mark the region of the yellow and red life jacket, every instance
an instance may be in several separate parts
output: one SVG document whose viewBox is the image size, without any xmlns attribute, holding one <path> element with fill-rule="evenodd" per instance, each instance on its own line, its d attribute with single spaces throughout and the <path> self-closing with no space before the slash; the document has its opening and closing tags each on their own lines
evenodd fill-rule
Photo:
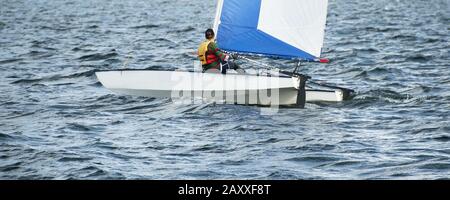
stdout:
<svg viewBox="0 0 450 200">
<path fill-rule="evenodd" d="M 219 61 L 219 57 L 216 56 L 215 53 L 209 50 L 208 47 L 211 42 L 213 42 L 213 40 L 205 40 L 205 41 L 201 43 L 198 49 L 198 56 L 202 64 L 202 66 L 211 64 Z"/>
</svg>

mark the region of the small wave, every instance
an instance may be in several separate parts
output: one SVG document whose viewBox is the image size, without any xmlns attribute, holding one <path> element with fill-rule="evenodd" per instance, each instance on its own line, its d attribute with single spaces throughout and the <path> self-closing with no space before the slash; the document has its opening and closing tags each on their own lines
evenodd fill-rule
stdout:
<svg viewBox="0 0 450 200">
<path fill-rule="evenodd" d="M 360 161 L 348 160 L 350 161 L 342 161 L 333 163 L 328 166 L 332 167 L 330 166 L 339 167 L 346 167 L 350 166 L 359 165 L 363 163 Z"/>
<path fill-rule="evenodd" d="M 162 146 L 147 146 L 146 148 L 151 150 L 155 150 L 158 151 L 166 149 L 168 147 Z"/>
<path fill-rule="evenodd" d="M 326 156 L 303 156 L 301 157 L 295 157 L 287 159 L 286 160 L 286 161 L 303 162 L 332 162 L 337 161 L 340 159 L 338 158 Z"/>
<path fill-rule="evenodd" d="M 117 120 L 119 121 L 114 121 L 110 123 L 112 125 L 116 125 L 125 123 L 123 121 Z"/>
<path fill-rule="evenodd" d="M 408 177 L 413 176 L 409 173 L 402 172 L 400 173 L 395 173 L 391 175 L 391 176 L 395 178 Z"/>
<path fill-rule="evenodd" d="M 342 75 L 351 73 L 352 74 L 360 74 L 358 73 L 364 70 L 360 67 L 354 67 L 349 69 L 343 70 L 340 72 L 336 73 L 336 75 Z"/>
<path fill-rule="evenodd" d="M 417 54 L 417 55 L 410 56 L 405 59 L 405 61 L 413 62 L 417 62 L 421 63 L 430 61 L 435 57 L 421 54 Z"/>
<path fill-rule="evenodd" d="M 281 171 L 275 171 L 277 172 L 273 172 L 269 174 L 266 178 L 268 179 L 279 180 L 292 180 L 301 179 L 295 175 L 291 173 L 289 173 L 285 171 L 279 172 Z"/>
<path fill-rule="evenodd" d="M 389 69 L 381 67 L 376 67 L 371 69 L 367 72 L 370 74 L 376 74 L 376 75 L 380 74 L 391 73 L 391 71 Z"/>
<path fill-rule="evenodd" d="M 98 141 L 92 145 L 95 147 L 102 148 L 102 149 L 115 150 L 120 148 L 118 147 L 116 147 L 113 143 L 109 142 L 102 142 Z"/>
<path fill-rule="evenodd" d="M 90 61 L 105 60 L 111 58 L 113 58 L 119 55 L 119 54 L 115 52 L 110 52 L 112 53 L 98 53 L 86 55 L 78 58 L 79 60 L 86 61 Z"/>
<path fill-rule="evenodd" d="M 154 38 L 156 39 L 152 39 L 149 41 L 155 45 L 155 47 L 159 48 L 172 49 L 177 47 L 178 46 L 176 42 L 173 41 L 166 38 Z M 163 54 L 162 57 L 164 57 L 168 56 L 168 54 Z"/>
<path fill-rule="evenodd" d="M 39 29 L 46 30 L 58 31 L 67 31 L 75 29 L 75 27 L 71 27 L 55 26 L 48 26 L 44 25 L 39 27 L 41 28 Z"/>
<path fill-rule="evenodd" d="M 358 53 L 376 53 L 381 52 L 377 49 L 373 48 L 361 48 L 359 49 L 353 49 Z"/>
<path fill-rule="evenodd" d="M 228 160 L 218 163 L 221 165 L 236 166 L 241 166 L 248 162 L 247 160 Z"/>
<path fill-rule="evenodd" d="M 26 116 L 32 115 L 36 113 L 37 112 L 24 112 L 26 113 L 20 112 L 14 112 L 10 114 L 11 115 L 5 118 L 8 119 L 14 119 Z"/>
<path fill-rule="evenodd" d="M 130 27 L 133 29 L 148 29 L 157 28 L 161 27 L 159 25 L 150 24 L 146 25 L 143 25 Z"/>
<path fill-rule="evenodd" d="M 5 64 L 12 63 L 24 60 L 21 58 L 16 58 L 14 59 L 10 59 L 2 60 L 1 59 L 0 64 Z"/>
<path fill-rule="evenodd" d="M 403 91 L 403 93 L 407 93 L 420 94 L 424 94 L 428 93 L 432 91 L 434 91 L 434 95 L 435 94 L 439 93 L 440 88 L 436 88 L 425 86 L 419 85 L 421 86 L 414 87 L 414 88 Z"/>
<path fill-rule="evenodd" d="M 364 71 L 360 72 L 353 77 L 354 78 L 356 79 L 361 78 L 367 78 L 368 76 L 368 72 L 367 71 Z"/>
<path fill-rule="evenodd" d="M 69 110 L 78 109 L 81 107 L 78 105 L 62 104 L 56 104 L 52 105 L 49 105 L 48 108 L 56 109 L 60 110 L 71 109 Z"/>
<path fill-rule="evenodd" d="M 365 59 L 360 59 L 359 61 L 354 64 L 354 66 L 373 66 L 377 64 L 378 63 L 374 60 L 370 58 L 363 58 Z"/>
<path fill-rule="evenodd" d="M 173 41 L 166 38 L 156 38 L 149 40 L 152 42 L 162 42 L 175 43 Z"/>
<path fill-rule="evenodd" d="M 424 41 L 424 43 L 432 43 L 441 42 L 441 39 L 439 38 L 425 38 Z"/>
<path fill-rule="evenodd" d="M 259 131 L 264 130 L 263 128 L 259 128 L 254 126 L 248 125 L 239 125 L 230 130 L 239 131 L 248 131 L 252 132 L 255 131 Z"/>
<path fill-rule="evenodd" d="M 203 145 L 199 147 L 193 149 L 192 151 L 210 151 L 219 149 L 221 148 L 215 145 L 209 144 L 205 144 L 207 145 Z"/>
<path fill-rule="evenodd" d="M 52 56 L 56 54 L 44 51 L 40 51 L 32 50 L 25 54 L 20 55 L 21 57 L 25 57 L 42 58 L 47 58 Z"/>
<path fill-rule="evenodd" d="M 82 162 L 92 160 L 92 158 L 75 157 L 74 157 L 65 157 L 61 158 L 57 161 L 62 162 Z"/>
<path fill-rule="evenodd" d="M 262 141 L 258 142 L 258 144 L 270 144 L 277 143 L 283 141 L 285 141 L 285 139 L 269 138 L 271 139 L 269 139 Z"/>
<path fill-rule="evenodd" d="M 438 170 L 449 170 L 450 168 L 450 163 L 428 163 L 430 164 L 425 164 L 418 167 L 420 169 Z"/>
<path fill-rule="evenodd" d="M 287 150 L 296 151 L 330 151 L 335 149 L 336 147 L 335 145 L 325 144 L 314 144 L 314 145 L 296 146 L 290 146 L 286 148 Z"/>
<path fill-rule="evenodd" d="M 94 166 L 89 166 L 85 167 L 77 171 L 90 171 L 95 170 L 93 171 L 97 170 L 101 170 L 100 169 Z"/>
<path fill-rule="evenodd" d="M 47 45 L 49 45 L 47 44 L 52 43 L 52 40 L 51 39 L 48 39 L 44 40 L 35 40 L 31 41 L 31 47 L 36 48 L 49 48 L 44 46 Z M 50 48 L 48 49 L 54 50 L 56 49 Z"/>
<path fill-rule="evenodd" d="M 73 123 L 69 123 L 67 127 L 72 130 L 79 131 L 89 131 L 92 129 L 87 126 L 81 125 L 82 124 Z"/>
<path fill-rule="evenodd" d="M 164 155 L 168 156 L 179 157 L 194 157 L 195 155 L 196 154 L 186 153 L 165 153 Z"/>
<path fill-rule="evenodd" d="M 435 132 L 441 128 L 438 127 L 431 127 L 433 128 L 429 128 L 413 129 L 411 132 L 411 134 L 419 134 L 423 133 L 427 134 L 430 133 Z"/>
<path fill-rule="evenodd" d="M 366 31 L 377 32 L 392 32 L 400 30 L 401 29 L 396 28 L 384 27 L 366 27 L 365 29 Z"/>
<path fill-rule="evenodd" d="M 403 55 L 394 54 L 391 54 L 383 56 L 381 60 L 399 60 L 400 62 L 400 58 L 403 59 Z"/>
<path fill-rule="evenodd" d="M 92 25 L 87 27 L 89 29 L 96 29 L 100 27 L 97 25 Z"/>
<path fill-rule="evenodd" d="M 57 75 L 41 78 L 33 79 L 21 79 L 13 82 L 10 84 L 27 84 L 41 82 L 48 82 L 57 81 L 63 79 L 67 79 L 83 77 L 89 77 L 94 75 L 97 70 L 91 70 L 83 72 L 77 73 L 65 76 Z"/>
<path fill-rule="evenodd" d="M 117 153 L 110 152 L 106 154 L 111 157 L 120 159 L 125 161 L 129 161 L 130 159 L 137 158 L 135 157 L 126 155 L 118 153 Z"/>
<path fill-rule="evenodd" d="M 111 112 L 122 112 L 127 111 L 142 110 L 150 108 L 154 108 L 160 106 L 158 105 L 144 105 L 140 106 L 135 106 L 127 108 L 117 109 L 119 110 L 108 111 Z M 150 98 L 153 99 L 155 98 Z"/>
<path fill-rule="evenodd" d="M 104 95 L 99 97 L 93 101 L 91 102 L 97 102 L 106 100 L 110 101 L 109 100 L 115 99 L 115 96 L 112 94 L 106 94 L 108 95 Z"/>
<path fill-rule="evenodd" d="M 106 65 L 121 64 L 123 64 L 123 61 L 119 59 L 115 58 L 111 58 L 113 59 L 106 59 L 104 63 Z"/>
<path fill-rule="evenodd" d="M 85 47 L 89 47 L 91 45 L 83 45 L 81 46 L 72 48 L 71 50 L 75 52 L 81 52 L 79 51 L 84 52 L 90 52 L 94 51 Z"/>
<path fill-rule="evenodd" d="M 184 33 L 191 32 L 197 30 L 193 27 L 187 27 L 179 30 L 169 31 L 171 33 Z"/>
<path fill-rule="evenodd" d="M 440 136 L 432 138 L 434 140 L 441 142 L 450 142 L 450 136 L 446 135 L 441 135 L 443 136 Z"/>
<path fill-rule="evenodd" d="M 80 48 L 80 47 L 76 47 L 72 49 L 72 51 L 76 51 L 75 52 L 83 50 L 83 49 Z"/>
<path fill-rule="evenodd" d="M 19 104 L 19 102 L 7 101 L 9 102 L 5 102 L 1 104 L 0 105 L 6 105 L 4 106 L 11 105 L 15 105 Z"/>
<path fill-rule="evenodd" d="M 20 167 L 23 163 L 24 162 L 15 162 L 15 163 L 3 165 L 4 166 L 0 166 L 0 172 L 7 172 L 19 169 Z"/>
<path fill-rule="evenodd" d="M 208 108 L 212 105 L 215 105 L 212 103 L 205 103 L 207 104 L 202 104 L 187 106 L 185 110 L 181 111 L 181 113 L 186 114 L 193 114 Z"/>
<path fill-rule="evenodd" d="M 399 34 L 401 35 L 395 35 L 392 37 L 390 38 L 393 39 L 405 41 L 416 41 L 417 39 L 417 37 L 415 36 L 409 35 L 405 35 Z"/>
<path fill-rule="evenodd" d="M 108 173 L 104 170 L 94 166 L 90 166 L 83 168 L 79 170 L 78 169 L 79 173 L 82 173 L 89 172 L 89 174 L 84 178 L 97 178 L 99 177 L 108 175 Z"/>
<path fill-rule="evenodd" d="M 39 79 L 21 79 L 13 82 L 10 84 L 18 84 L 29 83 L 33 83 L 43 81 L 45 80 L 49 81 L 53 81 L 61 78 L 61 76 L 53 76 L 51 77 Z"/>
<path fill-rule="evenodd" d="M 0 142 L 2 140 L 13 139 L 14 137 L 7 134 L 0 133 Z"/>
<path fill-rule="evenodd" d="M 20 78 L 20 76 L 16 75 L 8 75 L 10 76 L 6 76 L 6 78 L 10 78 L 15 79 Z"/>
</svg>

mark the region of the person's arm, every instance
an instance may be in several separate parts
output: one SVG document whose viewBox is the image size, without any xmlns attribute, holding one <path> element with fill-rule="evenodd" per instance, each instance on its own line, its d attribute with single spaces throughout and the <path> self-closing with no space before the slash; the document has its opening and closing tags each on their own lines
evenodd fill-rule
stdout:
<svg viewBox="0 0 450 200">
<path fill-rule="evenodd" d="M 228 55 L 224 53 L 218 48 L 216 43 L 212 42 L 211 42 L 208 47 L 209 51 L 213 52 L 221 61 L 227 61 L 228 59 Z"/>
</svg>

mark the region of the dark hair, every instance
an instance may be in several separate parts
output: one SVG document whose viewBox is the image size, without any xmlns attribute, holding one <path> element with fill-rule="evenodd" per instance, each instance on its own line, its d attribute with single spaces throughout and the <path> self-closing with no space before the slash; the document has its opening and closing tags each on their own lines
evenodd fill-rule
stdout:
<svg viewBox="0 0 450 200">
<path fill-rule="evenodd" d="M 215 34 L 213 30 L 214 29 L 207 29 L 205 32 L 205 38 L 208 39 L 209 39 L 208 35 L 210 35 L 214 36 Z"/>
</svg>

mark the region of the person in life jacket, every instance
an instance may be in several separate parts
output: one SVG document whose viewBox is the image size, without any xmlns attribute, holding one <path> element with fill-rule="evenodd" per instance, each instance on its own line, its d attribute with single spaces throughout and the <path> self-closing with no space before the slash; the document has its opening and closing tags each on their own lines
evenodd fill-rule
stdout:
<svg viewBox="0 0 450 200">
<path fill-rule="evenodd" d="M 198 51 L 198 56 L 202 64 L 203 72 L 210 71 L 219 71 L 224 74 L 226 73 L 226 69 L 231 68 L 236 69 L 239 67 L 229 60 L 230 56 L 222 52 L 214 41 L 215 37 L 214 31 L 211 29 L 206 29 L 205 36 L 206 40 L 200 44 Z"/>
</svg>

